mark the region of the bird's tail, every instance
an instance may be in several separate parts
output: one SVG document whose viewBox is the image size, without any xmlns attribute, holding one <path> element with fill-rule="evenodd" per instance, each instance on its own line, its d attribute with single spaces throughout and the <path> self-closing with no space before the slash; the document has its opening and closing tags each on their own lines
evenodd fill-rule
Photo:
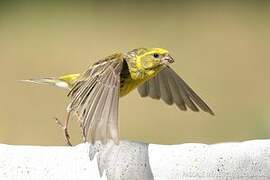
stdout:
<svg viewBox="0 0 270 180">
<path fill-rule="evenodd" d="M 37 84 L 48 85 L 54 86 L 66 89 L 70 89 L 68 82 L 65 81 L 58 78 L 51 77 L 49 78 L 34 79 L 22 80 L 20 81 L 24 82 L 28 82 Z"/>
<path fill-rule="evenodd" d="M 80 74 L 70 74 L 62 76 L 61 76 L 57 78 L 53 77 L 46 78 L 34 79 L 22 80 L 20 81 L 34 83 L 36 84 L 49 85 L 58 87 L 66 89 L 71 89 L 74 84 L 78 78 L 79 78 Z"/>
</svg>

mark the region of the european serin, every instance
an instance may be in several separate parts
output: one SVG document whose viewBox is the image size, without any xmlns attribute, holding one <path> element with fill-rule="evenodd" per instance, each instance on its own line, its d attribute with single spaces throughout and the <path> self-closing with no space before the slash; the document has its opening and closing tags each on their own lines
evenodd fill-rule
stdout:
<svg viewBox="0 0 270 180">
<path fill-rule="evenodd" d="M 185 111 L 187 107 L 196 112 L 200 109 L 213 115 L 213 111 L 208 106 L 169 66 L 174 60 L 166 49 L 160 48 L 139 48 L 125 53 L 116 53 L 98 61 L 94 64 L 82 74 L 73 74 L 62 76 L 58 78 L 32 79 L 27 81 L 44 84 L 51 84 L 60 87 L 70 89 L 69 95 L 71 99 L 67 109 L 68 113 L 68 117 L 64 127 L 66 136 L 66 140 L 70 143 L 67 131 L 67 125 L 70 114 L 75 114 L 79 119 L 85 141 L 87 141 L 89 133 L 92 143 L 100 139 L 104 144 L 111 138 L 117 145 L 119 142 L 118 117 L 118 107 L 119 97 L 125 96 L 132 90 L 137 88 L 139 93 L 142 97 L 148 96 L 154 99 L 161 99 L 168 105 L 176 104 L 178 108 Z"/>
</svg>

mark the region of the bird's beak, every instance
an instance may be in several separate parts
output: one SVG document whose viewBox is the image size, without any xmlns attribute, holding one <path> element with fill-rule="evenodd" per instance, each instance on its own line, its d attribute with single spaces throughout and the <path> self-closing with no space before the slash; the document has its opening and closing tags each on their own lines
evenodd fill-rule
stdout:
<svg viewBox="0 0 270 180">
<path fill-rule="evenodd" d="M 169 55 L 164 56 L 162 59 L 161 59 L 164 64 L 169 64 L 174 62 L 174 59 Z"/>
</svg>

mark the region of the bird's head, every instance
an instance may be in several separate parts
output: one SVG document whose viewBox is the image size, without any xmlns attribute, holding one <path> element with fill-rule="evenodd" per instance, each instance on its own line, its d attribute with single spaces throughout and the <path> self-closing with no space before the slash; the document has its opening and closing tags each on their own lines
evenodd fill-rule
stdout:
<svg viewBox="0 0 270 180">
<path fill-rule="evenodd" d="M 142 76 L 145 74 L 150 75 L 150 76 L 154 73 L 158 73 L 162 68 L 169 64 L 174 62 L 174 59 L 170 56 L 168 51 L 166 49 L 160 48 L 139 48 L 131 51 L 127 53 L 129 60 L 128 64 L 130 69 L 136 71 L 137 75 L 138 76 Z"/>
<path fill-rule="evenodd" d="M 136 61 L 137 66 L 138 66 L 144 69 L 153 69 L 160 66 L 169 64 L 174 62 L 173 58 L 169 55 L 169 53 L 166 49 L 160 48 L 141 48 L 133 50 L 135 55 Z"/>
</svg>

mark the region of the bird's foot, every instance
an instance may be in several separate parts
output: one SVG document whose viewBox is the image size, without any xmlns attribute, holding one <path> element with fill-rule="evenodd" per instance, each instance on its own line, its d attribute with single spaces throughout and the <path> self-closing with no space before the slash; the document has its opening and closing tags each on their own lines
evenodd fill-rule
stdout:
<svg viewBox="0 0 270 180">
<path fill-rule="evenodd" d="M 58 118 L 55 117 L 54 119 L 55 119 L 57 126 L 61 128 L 62 130 L 63 128 L 65 142 L 67 145 L 72 146 L 72 143 L 70 141 L 70 136 L 68 132 L 67 123 L 64 125 L 60 122 Z"/>
</svg>

